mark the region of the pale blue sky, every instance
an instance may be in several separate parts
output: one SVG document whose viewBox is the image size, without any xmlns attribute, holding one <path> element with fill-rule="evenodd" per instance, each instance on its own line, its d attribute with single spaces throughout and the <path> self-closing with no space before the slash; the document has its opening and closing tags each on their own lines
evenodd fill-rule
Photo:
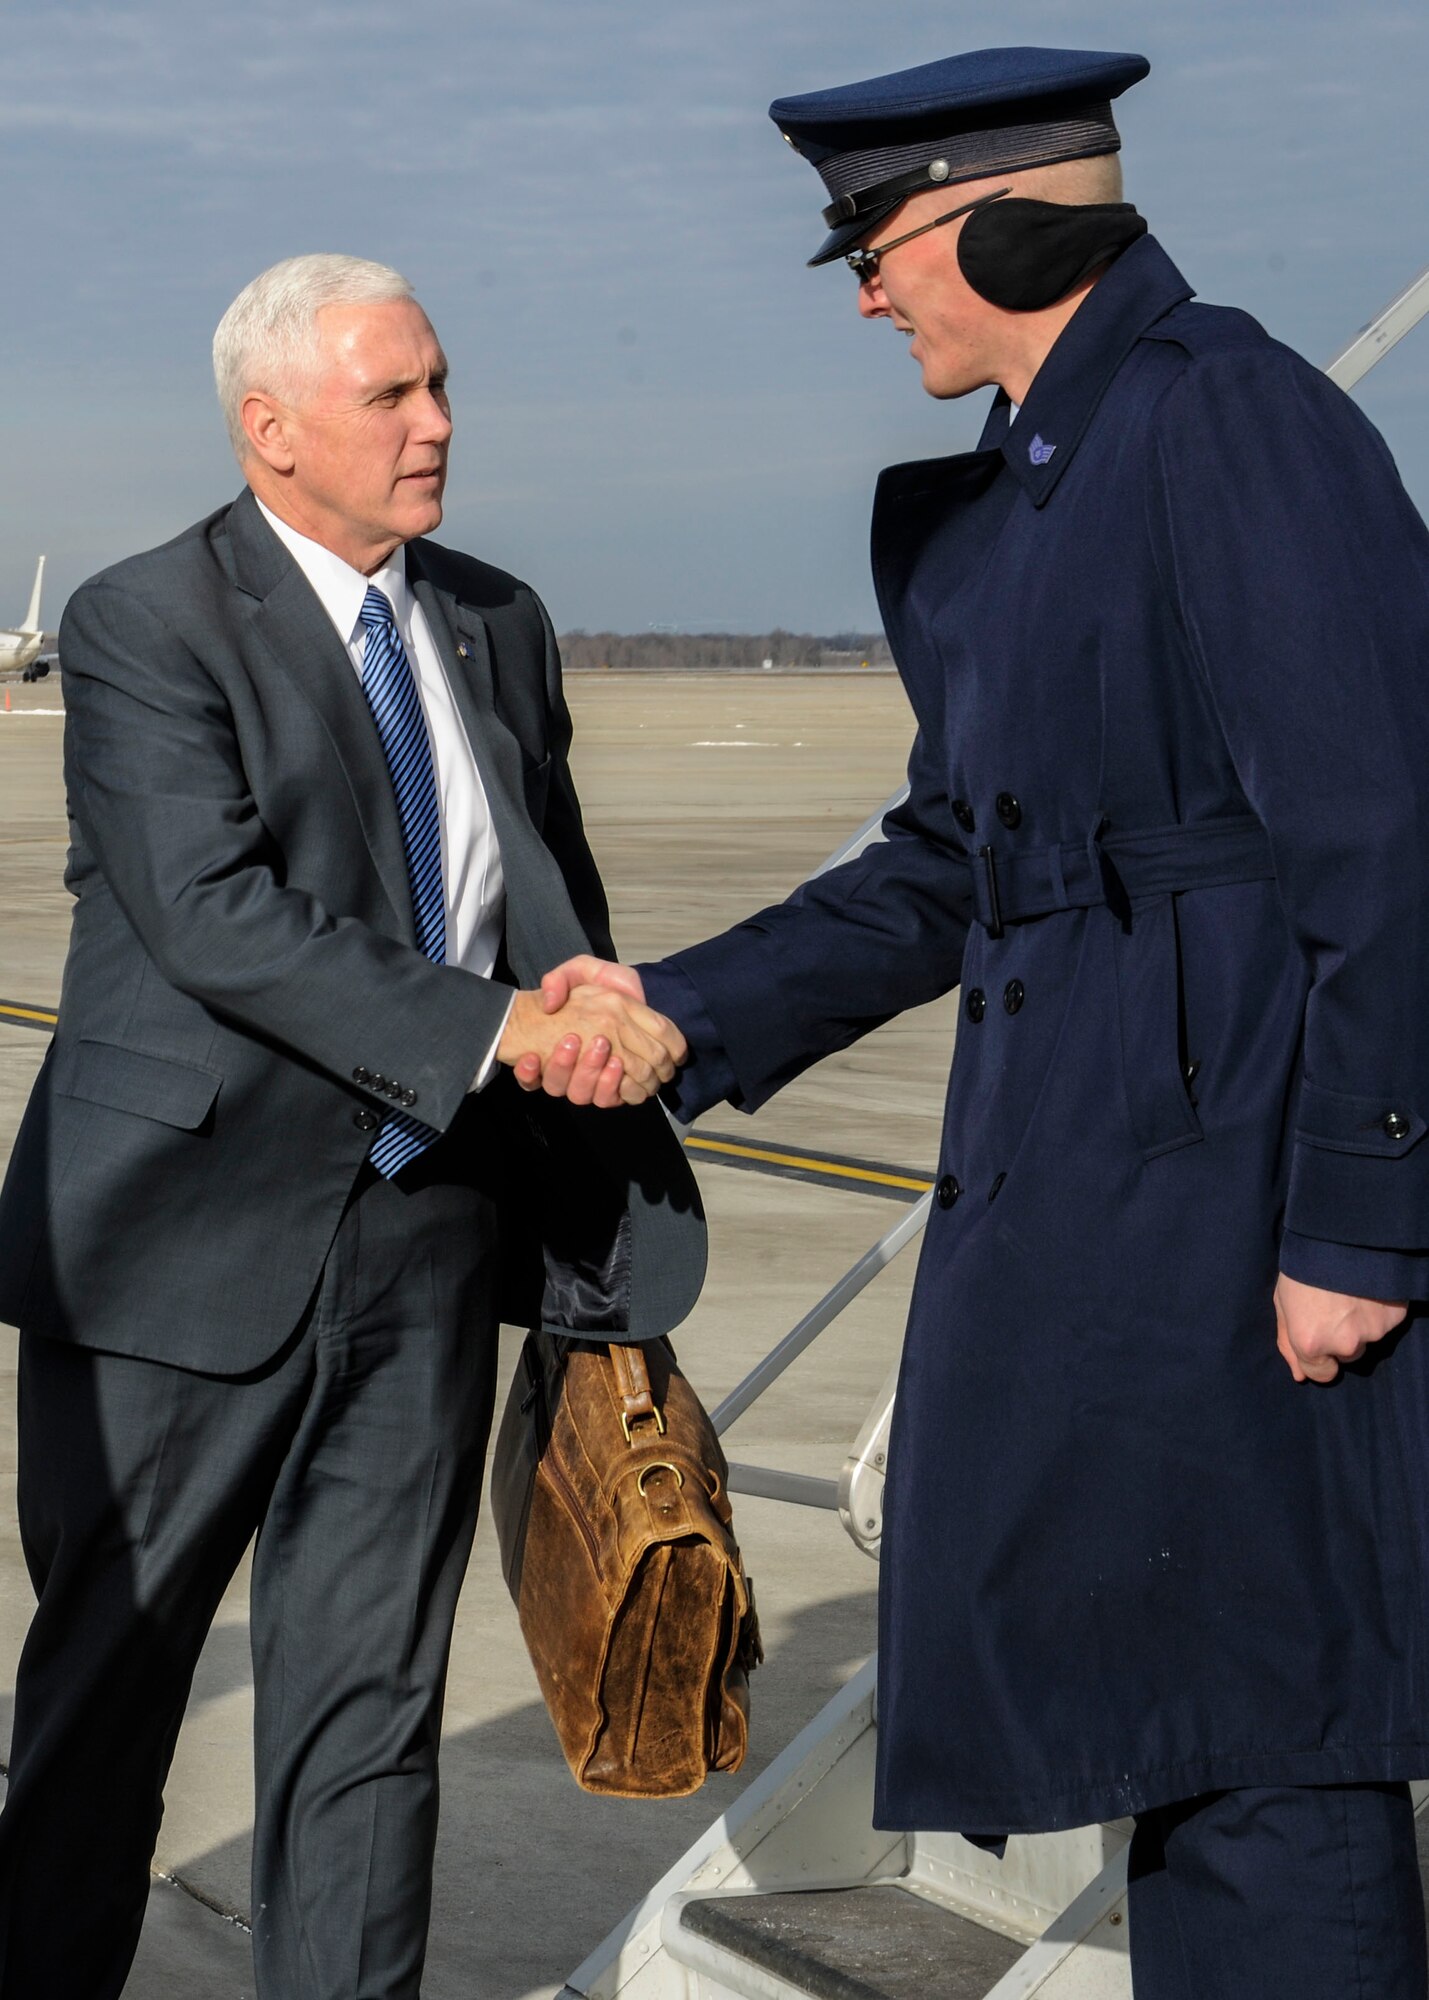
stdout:
<svg viewBox="0 0 1429 2000">
<path fill-rule="evenodd" d="M 877 622 L 865 551 L 869 497 L 880 464 L 969 445 L 988 398 L 942 406 L 925 399 L 901 339 L 858 321 L 848 273 L 803 268 L 820 235 L 817 177 L 782 144 L 765 116 L 768 100 L 993 42 L 1142 50 L 1154 69 L 1120 105 L 1129 193 L 1204 298 L 1247 306 L 1277 334 L 1320 362 L 1429 260 L 1428 8 L 1334 0 L 1183 0 L 1183 4 L 825 0 L 251 0 L 5 0 L 0 22 L 7 105 L 7 473 L 0 505 L 0 619 L 20 614 L 37 552 L 51 554 L 46 623 L 87 572 L 171 534 L 231 496 L 237 484 L 207 375 L 210 331 L 234 292 L 267 262 L 300 251 L 343 248 L 396 263 L 417 285 L 451 356 L 458 426 L 444 538 L 524 574 L 545 594 L 558 626 L 835 629 Z M 1421 506 L 1429 506 L 1429 325 L 1389 357 L 1362 392 Z"/>
</svg>

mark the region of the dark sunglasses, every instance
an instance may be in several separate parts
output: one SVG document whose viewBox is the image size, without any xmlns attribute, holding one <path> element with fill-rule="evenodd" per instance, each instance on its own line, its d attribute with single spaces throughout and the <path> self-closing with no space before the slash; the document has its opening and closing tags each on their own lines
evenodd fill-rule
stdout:
<svg viewBox="0 0 1429 2000">
<path fill-rule="evenodd" d="M 1012 192 L 1009 186 L 975 199 L 891 240 L 875 249 L 857 249 L 845 254 L 844 260 L 862 284 L 872 282 L 878 274 L 880 260 L 893 249 L 921 235 L 968 214 Z"/>
</svg>

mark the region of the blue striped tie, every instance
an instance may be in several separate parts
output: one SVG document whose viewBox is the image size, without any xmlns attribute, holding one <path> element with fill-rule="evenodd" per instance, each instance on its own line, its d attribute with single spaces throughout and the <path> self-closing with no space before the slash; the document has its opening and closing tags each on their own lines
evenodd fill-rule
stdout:
<svg viewBox="0 0 1429 2000">
<path fill-rule="evenodd" d="M 446 927 L 439 812 L 429 739 L 412 669 L 402 644 L 390 600 L 374 586 L 369 586 L 359 616 L 366 631 L 362 684 L 392 777 L 406 857 L 419 947 L 435 963 L 446 963 Z M 437 1132 L 401 1111 L 395 1113 L 382 1125 L 369 1156 L 377 1172 L 390 1179 L 434 1142 Z"/>
</svg>

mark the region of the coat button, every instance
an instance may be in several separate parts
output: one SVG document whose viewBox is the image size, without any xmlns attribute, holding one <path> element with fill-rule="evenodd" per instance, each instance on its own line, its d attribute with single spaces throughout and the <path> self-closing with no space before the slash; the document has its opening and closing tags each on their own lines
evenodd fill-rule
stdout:
<svg viewBox="0 0 1429 2000">
<path fill-rule="evenodd" d="M 964 832 L 971 833 L 975 831 L 976 823 L 974 812 L 967 801 L 960 799 L 952 800 L 952 812 L 957 822 Z"/>
<path fill-rule="evenodd" d="M 999 794 L 996 800 L 996 813 L 1002 825 L 1010 830 L 1018 827 L 1022 820 L 1022 811 L 1019 801 L 1008 791 Z"/>
<path fill-rule="evenodd" d="M 1006 1173 L 999 1173 L 994 1180 L 989 1191 L 988 1198 L 989 1205 L 996 1199 L 1004 1184 L 1006 1177 Z"/>
<path fill-rule="evenodd" d="M 1025 988 L 1020 980 L 1014 979 L 1008 982 L 1004 990 L 1003 1001 L 1006 1012 L 1010 1015 L 1015 1015 L 1022 1007 L 1025 997 Z"/>
<path fill-rule="evenodd" d="M 406 1088 L 401 1093 L 401 1102 L 408 1107 L 414 1106 L 418 1101 L 418 1094 L 414 1089 Z"/>
<path fill-rule="evenodd" d="M 961 1195 L 962 1188 L 955 1176 L 945 1175 L 937 1182 L 936 1199 L 939 1207 L 945 1210 L 950 1209 Z"/>
<path fill-rule="evenodd" d="M 1397 1141 L 1407 1136 L 1410 1130 L 1410 1122 L 1397 1112 L 1391 1112 L 1384 1118 L 1382 1128 L 1389 1139 Z"/>
<path fill-rule="evenodd" d="M 371 1088 L 378 1092 L 385 1092 L 387 1085 L 387 1079 L 379 1073 L 372 1073 L 368 1080 Z"/>
<path fill-rule="evenodd" d="M 966 1009 L 968 1017 L 973 1023 L 979 1023 L 983 1020 L 986 1009 L 986 995 L 981 989 L 974 988 L 969 991 L 966 998 Z"/>
<path fill-rule="evenodd" d="M 361 1109 L 353 1115 L 353 1124 L 361 1132 L 371 1132 L 378 1128 L 380 1121 L 378 1115 L 369 1109 Z"/>
<path fill-rule="evenodd" d="M 352 1073 L 352 1080 L 359 1085 L 367 1085 L 371 1079 L 371 1072 L 365 1066 L 357 1066 Z"/>
</svg>

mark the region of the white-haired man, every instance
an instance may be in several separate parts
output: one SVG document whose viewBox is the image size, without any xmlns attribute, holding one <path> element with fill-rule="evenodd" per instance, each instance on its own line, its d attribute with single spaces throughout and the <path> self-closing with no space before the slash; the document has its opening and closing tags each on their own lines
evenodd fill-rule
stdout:
<svg viewBox="0 0 1429 2000">
<path fill-rule="evenodd" d="M 222 1592 L 256 1533 L 252 1594 L 257 1763 L 253 1919 L 258 1994 L 272 2000 L 416 2000 L 428 1923 L 442 1686 L 491 1415 L 497 1317 L 637 1340 L 659 1336 L 687 1312 L 703 1275 L 703 1225 L 683 1157 L 650 1097 L 684 1050 L 678 1032 L 651 1010 L 587 989 L 553 1022 L 532 988 L 570 949 L 609 952 L 605 905 L 567 768 L 569 725 L 549 621 L 525 584 L 423 539 L 440 521 L 451 424 L 443 349 L 404 279 L 360 259 L 305 256 L 266 271 L 234 302 L 215 338 L 215 375 L 248 490 L 172 543 L 106 571 L 75 594 L 63 624 L 74 925 L 56 1036 L 28 1107 L 0 1205 L 0 1316 L 21 1327 L 20 1521 L 39 1604 L 20 1666 L 8 1802 L 0 1823 L 0 1989 L 8 2000 L 107 2000 L 123 1989 L 142 1921 L 165 1777 L 196 1658 Z M 618 1118 L 520 1096 L 508 1066 L 528 1046 L 552 1051 L 573 1033 L 621 1061 L 627 1107 Z"/>
</svg>

